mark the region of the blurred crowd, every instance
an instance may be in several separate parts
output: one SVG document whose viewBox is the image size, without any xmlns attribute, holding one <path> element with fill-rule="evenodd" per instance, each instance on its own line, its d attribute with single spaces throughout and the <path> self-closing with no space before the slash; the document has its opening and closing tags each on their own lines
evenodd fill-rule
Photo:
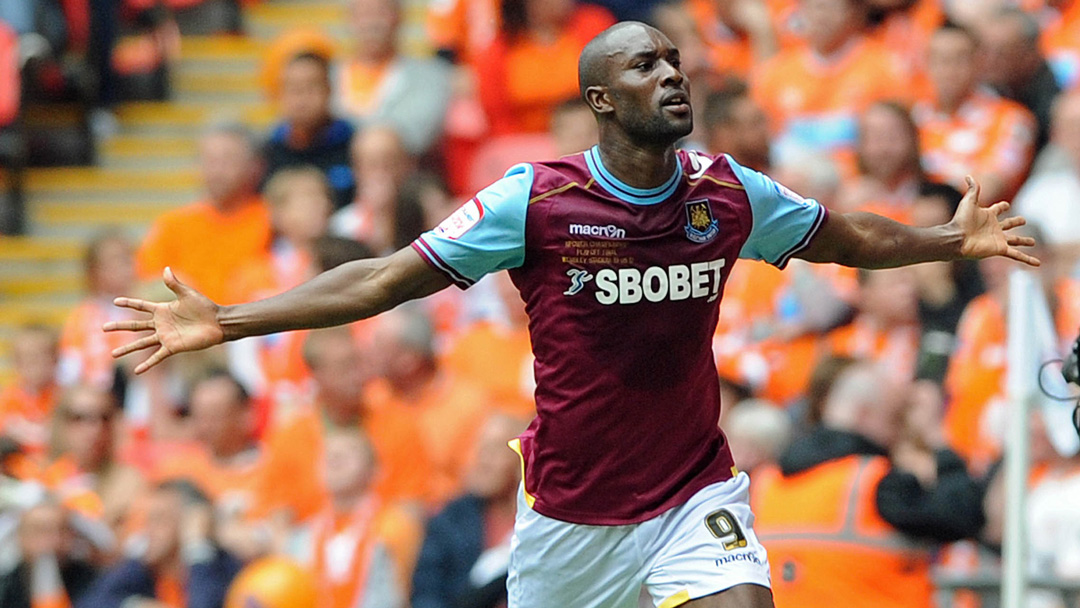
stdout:
<svg viewBox="0 0 1080 608">
<path fill-rule="evenodd" d="M 246 592 L 266 606 L 480 608 L 503 606 L 520 464 L 506 444 L 534 414 L 532 362 L 525 309 L 505 272 L 463 291 L 454 288 L 349 327 L 265 336 L 171 359 L 142 376 L 131 374 L 139 355 L 115 361 L 109 353 L 131 338 L 99 330 L 104 322 L 135 315 L 110 304 L 116 295 L 168 298 L 160 280 L 163 267 L 222 305 L 268 297 L 340 264 L 403 248 L 514 163 L 582 152 L 596 142 L 595 122 L 577 93 L 577 54 L 590 38 L 620 18 L 647 19 L 675 41 L 692 82 L 697 127 L 681 146 L 730 156 L 839 212 L 871 211 L 920 227 L 947 222 L 961 201 L 965 174 L 978 179 L 983 201 L 1012 200 L 1038 242 L 1038 282 L 1051 306 L 1063 353 L 1080 325 L 1080 0 L 703 0 L 577 3 L 572 0 L 431 0 L 424 16 L 433 53 L 420 57 L 400 50 L 403 9 L 396 0 L 348 0 L 353 36 L 347 50 L 311 29 L 288 31 L 269 48 L 261 80 L 278 108 L 279 122 L 264 134 L 232 121 L 209 124 L 198 143 L 202 198 L 161 216 L 141 240 L 121 231 L 104 231 L 85 247 L 86 296 L 60 330 L 28 324 L 14 338 L 15 380 L 0 393 L 0 601 L 4 608 L 209 608 L 227 602 L 240 608 Z M 784 272 L 757 262 L 740 262 L 727 282 L 714 349 L 724 395 L 722 420 L 739 468 L 752 475 L 757 532 L 770 552 L 778 606 L 932 606 L 932 572 L 992 572 L 998 562 L 1003 514 L 1000 458 L 1009 405 L 1005 398 L 1007 277 L 1013 263 L 998 258 L 873 271 L 792 262 Z M 1028 522 L 1032 572 L 1080 580 L 1080 457 L 1057 454 L 1038 418 L 1033 426 Z M 4 0 L 0 14 L 0 128 L 19 113 L 18 82 L 42 32 L 41 15 L 140 8 L 156 15 L 140 23 L 165 67 L 178 14 L 202 3 Z M 1065 606 L 1053 592 L 1032 597 L 1032 606 Z M 104 84 L 95 102 L 107 112 L 114 100 Z M 86 25 L 109 30 L 122 22 L 99 17 Z M 108 38 L 85 34 L 81 43 L 108 46 Z M 957 595 L 963 606 L 980 606 L 979 597 Z"/>
</svg>

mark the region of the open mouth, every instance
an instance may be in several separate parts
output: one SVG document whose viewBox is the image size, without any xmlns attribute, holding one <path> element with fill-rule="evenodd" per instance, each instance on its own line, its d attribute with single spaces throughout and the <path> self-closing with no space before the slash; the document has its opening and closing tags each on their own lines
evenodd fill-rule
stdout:
<svg viewBox="0 0 1080 608">
<path fill-rule="evenodd" d="M 665 97 L 661 102 L 661 106 L 675 113 L 684 113 L 689 112 L 690 108 L 689 97 L 685 92 L 675 92 Z"/>
</svg>

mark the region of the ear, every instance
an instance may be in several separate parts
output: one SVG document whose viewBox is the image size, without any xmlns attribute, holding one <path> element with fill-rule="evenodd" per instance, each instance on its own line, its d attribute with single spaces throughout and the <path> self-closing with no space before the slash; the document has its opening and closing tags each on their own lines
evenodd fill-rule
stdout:
<svg viewBox="0 0 1080 608">
<path fill-rule="evenodd" d="M 613 112 L 614 108 L 610 99 L 608 88 L 601 86 L 589 86 L 585 92 L 585 100 L 593 111 L 598 114 L 604 114 Z"/>
</svg>

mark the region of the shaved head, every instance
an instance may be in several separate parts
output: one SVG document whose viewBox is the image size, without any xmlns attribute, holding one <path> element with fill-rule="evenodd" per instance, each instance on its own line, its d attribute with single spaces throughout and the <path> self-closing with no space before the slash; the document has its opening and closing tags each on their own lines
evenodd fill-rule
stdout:
<svg viewBox="0 0 1080 608">
<path fill-rule="evenodd" d="M 641 30 L 661 33 L 654 28 L 644 23 L 633 21 L 627 21 L 614 24 L 593 38 L 580 53 L 578 69 L 580 94 L 584 97 L 587 89 L 592 86 L 606 86 L 610 83 L 613 61 L 616 55 L 627 52 L 627 43 L 632 34 Z"/>
</svg>

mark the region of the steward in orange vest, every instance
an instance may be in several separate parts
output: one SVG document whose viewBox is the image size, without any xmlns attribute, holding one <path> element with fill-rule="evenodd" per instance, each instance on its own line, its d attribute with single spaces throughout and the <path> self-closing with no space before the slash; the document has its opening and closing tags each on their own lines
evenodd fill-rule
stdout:
<svg viewBox="0 0 1080 608">
<path fill-rule="evenodd" d="M 931 550 L 935 544 L 977 535 L 984 523 L 982 486 L 969 476 L 961 459 L 946 448 L 936 451 L 937 481 L 933 487 L 924 487 L 913 474 L 892 467 L 886 449 L 865 437 L 849 431 L 820 427 L 794 443 L 775 466 L 766 466 L 753 474 L 751 505 L 756 517 L 753 528 L 768 551 L 776 608 L 928 608 L 932 605 Z"/>
</svg>

